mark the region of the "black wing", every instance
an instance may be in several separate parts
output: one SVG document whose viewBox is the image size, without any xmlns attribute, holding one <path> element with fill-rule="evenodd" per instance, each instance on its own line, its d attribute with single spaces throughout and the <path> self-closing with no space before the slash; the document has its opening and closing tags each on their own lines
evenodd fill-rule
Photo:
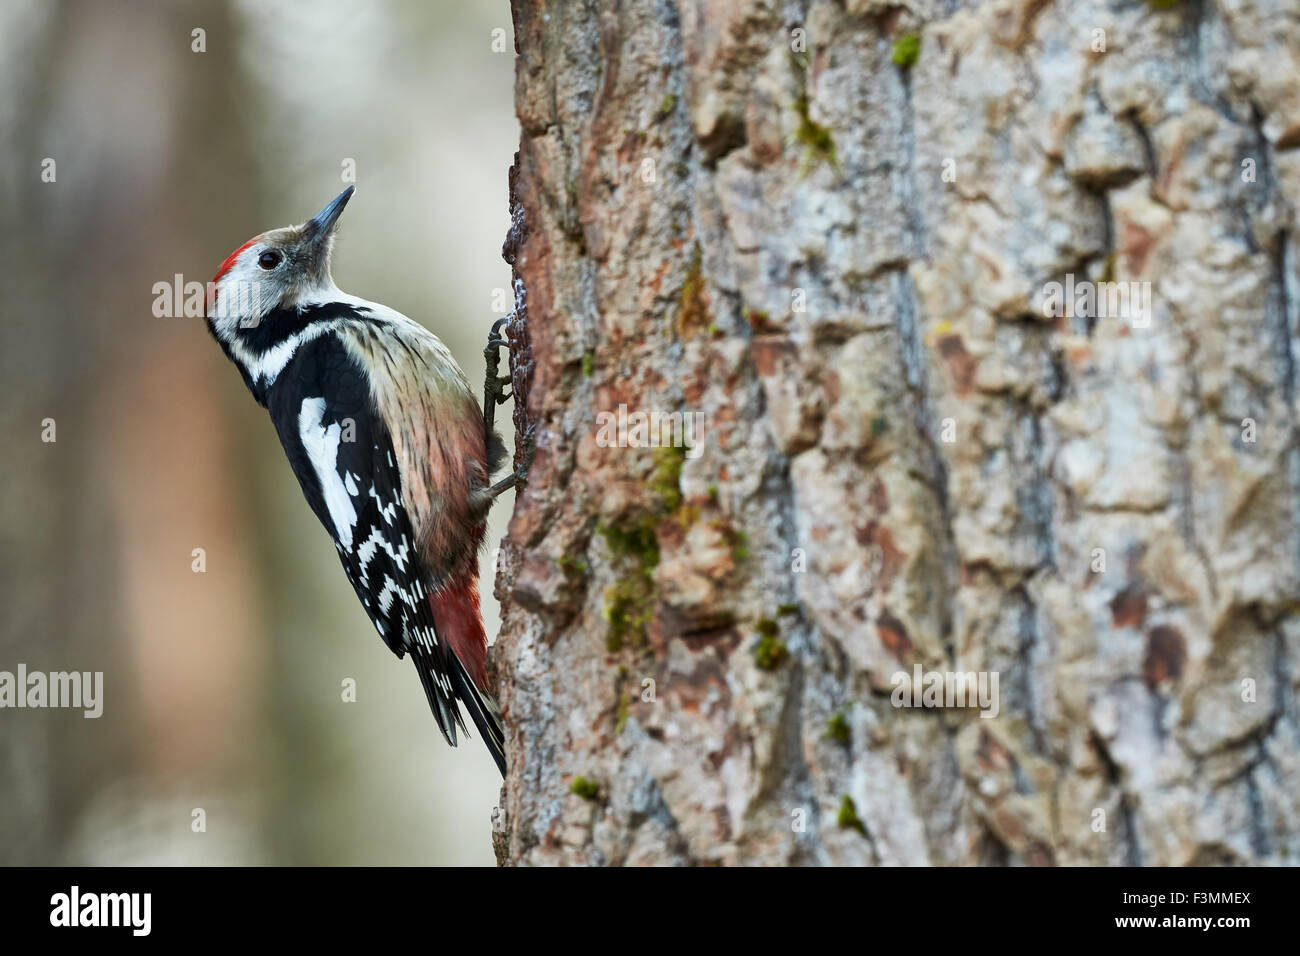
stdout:
<svg viewBox="0 0 1300 956">
<path fill-rule="evenodd" d="M 456 699 L 462 675 L 460 663 L 438 637 L 426 585 L 428 578 L 417 554 L 411 520 L 403 504 L 400 472 L 388 430 L 374 408 L 366 375 L 335 335 L 327 333 L 303 345 L 269 390 L 267 406 L 293 470 L 313 511 L 333 538 L 347 576 L 384 642 L 399 658 L 410 652 L 440 728 L 450 744 L 456 745 L 456 727 L 465 728 Z"/>
</svg>

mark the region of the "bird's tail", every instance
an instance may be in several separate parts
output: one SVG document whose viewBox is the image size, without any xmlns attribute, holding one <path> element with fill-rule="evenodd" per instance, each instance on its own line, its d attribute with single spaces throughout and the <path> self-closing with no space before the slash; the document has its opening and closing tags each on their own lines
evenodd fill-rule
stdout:
<svg viewBox="0 0 1300 956">
<path fill-rule="evenodd" d="M 499 706 L 487 688 L 486 659 L 486 636 L 482 622 L 475 569 L 471 568 L 429 598 L 438 636 L 451 652 L 447 675 L 458 698 L 462 702 L 504 776 L 506 771 L 504 751 L 504 730 Z"/>
<path fill-rule="evenodd" d="M 503 777 L 506 773 L 504 742 L 504 728 L 499 707 L 493 696 L 475 685 L 462 665 L 458 661 L 451 676 L 458 696 L 465 706 L 480 735 L 486 744 Z"/>
</svg>

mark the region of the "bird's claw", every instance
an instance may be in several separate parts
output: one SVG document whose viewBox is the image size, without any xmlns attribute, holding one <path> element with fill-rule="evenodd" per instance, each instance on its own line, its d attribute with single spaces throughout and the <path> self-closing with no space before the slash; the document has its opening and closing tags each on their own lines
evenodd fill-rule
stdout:
<svg viewBox="0 0 1300 956">
<path fill-rule="evenodd" d="M 522 452 L 520 462 L 516 467 L 514 471 L 515 482 L 518 487 L 526 484 L 536 449 L 536 437 L 537 425 L 534 423 L 528 427 L 522 439 Z"/>
<path fill-rule="evenodd" d="M 501 335 L 501 329 L 510 319 L 502 318 L 493 323 L 484 352 L 486 371 L 484 391 L 483 422 L 486 443 L 491 446 L 494 429 L 494 415 L 496 406 L 501 404 L 513 397 L 513 392 L 507 393 L 504 388 L 513 381 L 509 375 L 499 376 L 500 352 L 501 347 L 509 349 L 510 345 L 509 341 Z"/>
</svg>

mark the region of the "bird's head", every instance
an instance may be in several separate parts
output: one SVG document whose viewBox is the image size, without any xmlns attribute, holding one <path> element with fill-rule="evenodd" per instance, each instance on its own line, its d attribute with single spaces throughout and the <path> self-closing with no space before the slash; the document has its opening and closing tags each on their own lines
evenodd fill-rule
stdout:
<svg viewBox="0 0 1300 956">
<path fill-rule="evenodd" d="M 274 229 L 254 237 L 231 253 L 221 265 L 212 282 L 207 304 L 207 322 L 219 340 L 229 343 L 239 335 L 239 330 L 257 328 L 265 317 L 274 310 L 293 307 L 326 298 L 325 293 L 335 289 L 329 267 L 338 218 L 356 189 L 350 185 L 312 218 L 300 225 Z"/>
</svg>

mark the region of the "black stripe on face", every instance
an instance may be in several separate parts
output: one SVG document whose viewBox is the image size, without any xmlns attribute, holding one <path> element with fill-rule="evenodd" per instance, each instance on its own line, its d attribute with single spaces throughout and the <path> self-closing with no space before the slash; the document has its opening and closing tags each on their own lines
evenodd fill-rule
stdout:
<svg viewBox="0 0 1300 956">
<path fill-rule="evenodd" d="M 259 355 L 265 353 L 316 323 L 340 319 L 350 319 L 362 322 L 374 322 L 371 310 L 367 307 L 338 302 L 332 302 L 302 307 L 278 307 L 270 311 L 255 325 L 239 326 L 236 331 L 237 338 L 251 353 Z"/>
</svg>

